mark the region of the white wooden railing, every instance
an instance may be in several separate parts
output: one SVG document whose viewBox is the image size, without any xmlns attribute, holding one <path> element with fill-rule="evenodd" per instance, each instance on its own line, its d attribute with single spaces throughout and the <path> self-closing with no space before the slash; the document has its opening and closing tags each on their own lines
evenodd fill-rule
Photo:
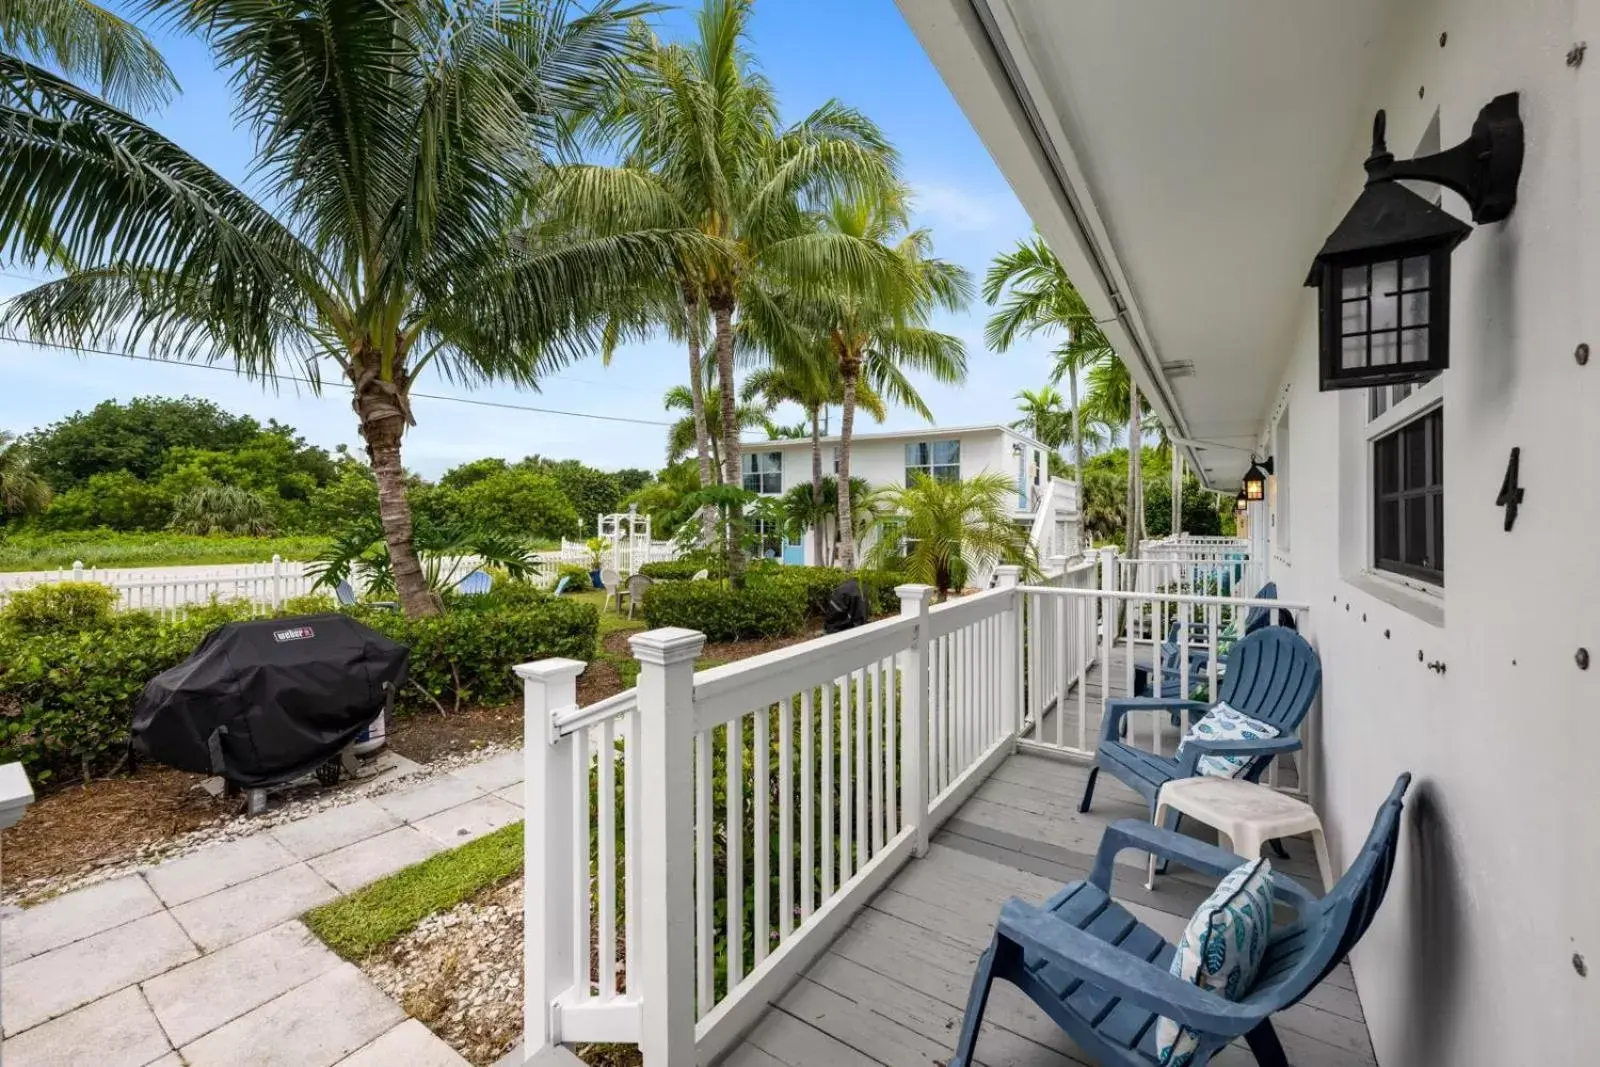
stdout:
<svg viewBox="0 0 1600 1067">
<path fill-rule="evenodd" d="M 708 1062 L 724 1052 L 904 862 L 925 851 L 929 835 L 1014 748 L 1019 685 L 1017 568 L 1007 567 L 999 589 L 934 607 L 929 586 L 901 586 L 902 616 L 697 674 L 702 634 L 674 629 L 648 631 L 630 639 L 641 669 L 637 688 L 585 709 L 575 708 L 576 661 L 549 660 L 518 667 L 526 692 L 526 1045 L 529 1055 L 552 1043 L 588 1041 L 637 1042 L 651 1065 Z"/>
<path fill-rule="evenodd" d="M 577 661 L 549 660 L 517 667 L 526 689 L 526 1054 L 557 1044 L 594 1041 L 638 1043 L 649 1067 L 712 1063 L 734 1043 L 904 863 L 925 851 L 929 836 L 1008 755 L 1020 748 L 1063 759 L 1093 759 L 1106 699 L 1132 692 L 1134 662 L 1161 662 L 1160 641 L 1170 621 L 1181 620 L 1179 645 L 1206 647 L 1209 663 L 1192 679 L 1187 647 L 1177 661 L 1182 691 L 1220 693 L 1218 664 L 1229 620 L 1255 606 L 1291 611 L 1305 629 L 1305 604 L 1116 588 L 1116 553 L 1111 549 L 1065 565 L 1042 585 L 1020 585 L 1017 567 L 1001 567 L 996 589 L 936 606 L 929 586 L 901 586 L 901 616 L 703 672 L 693 670 L 704 636 L 681 628 L 647 631 L 629 639 L 640 668 L 638 687 L 586 708 L 576 707 Z M 1148 717 L 1151 747 L 1170 752 L 1178 734 L 1164 715 Z M 1286 787 L 1304 787 L 1312 771 L 1303 757 Z"/>
</svg>

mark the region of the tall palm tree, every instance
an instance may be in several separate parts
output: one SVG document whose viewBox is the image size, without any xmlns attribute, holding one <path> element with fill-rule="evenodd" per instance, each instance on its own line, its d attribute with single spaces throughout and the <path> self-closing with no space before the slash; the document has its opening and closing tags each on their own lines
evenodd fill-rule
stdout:
<svg viewBox="0 0 1600 1067">
<path fill-rule="evenodd" d="M 338 4 L 262 4 L 246 0 L 148 0 L 148 6 L 209 42 L 217 65 L 230 71 L 240 113 L 258 144 L 257 168 L 270 179 L 270 198 L 259 201 L 132 116 L 35 68 L 30 75 L 65 101 L 56 115 L 28 115 L 16 101 L 0 100 L 0 255 L 70 263 L 68 277 L 23 293 L 5 306 L 0 323 L 52 343 L 136 348 L 165 359 L 231 360 L 245 374 L 266 379 L 289 366 L 336 373 L 347 385 L 379 487 L 380 515 L 399 600 L 410 616 L 437 611 L 415 550 L 401 462 L 401 437 L 415 421 L 410 391 L 427 368 L 459 382 L 532 384 L 539 374 L 587 354 L 597 344 L 606 309 L 711 249 L 690 233 L 642 229 L 625 235 L 551 226 L 558 207 L 540 185 L 547 155 L 568 151 L 576 116 L 602 100 L 602 85 L 627 55 L 629 20 L 640 11 L 610 0 L 481 7 L 412 0 L 347 0 Z"/>
<path fill-rule="evenodd" d="M 1088 390 L 1083 404 L 1091 417 L 1108 424 L 1125 423 L 1127 430 L 1128 468 L 1127 474 L 1125 539 L 1127 554 L 1136 556 L 1143 529 L 1143 482 L 1141 414 L 1146 405 L 1124 364 L 1118 359 L 1104 359 L 1090 367 L 1086 379 Z"/>
<path fill-rule="evenodd" d="M 692 413 L 693 397 L 690 388 L 681 385 L 672 387 L 663 395 L 663 408 L 667 411 L 688 412 L 668 429 L 666 463 L 672 465 L 695 453 L 696 445 L 696 430 Z M 735 408 L 741 431 L 756 429 L 770 429 L 769 406 L 741 403 Z M 720 405 L 720 388 L 713 387 L 705 391 L 707 402 L 714 406 Z M 719 440 L 714 437 L 709 443 L 713 459 L 721 463 L 718 454 Z M 720 469 L 714 471 L 718 476 L 714 484 L 720 484 Z"/>
<path fill-rule="evenodd" d="M 935 311 L 964 309 L 971 296 L 971 281 L 965 269 L 933 256 L 929 231 L 909 228 L 908 189 L 902 185 L 872 198 L 837 197 L 820 217 L 821 233 L 880 249 L 882 255 L 898 262 L 900 269 L 880 277 L 880 283 L 866 289 L 841 277 L 825 292 L 805 299 L 799 318 L 824 337 L 842 384 L 839 468 L 839 567 L 855 567 L 853 516 L 850 497 L 850 472 L 855 412 L 864 383 L 890 403 L 908 408 L 932 422 L 932 414 L 906 374 L 917 371 L 947 384 L 966 379 L 966 349 L 961 339 L 928 326 Z"/>
<path fill-rule="evenodd" d="M 116 105 L 140 109 L 165 102 L 177 88 L 175 78 L 154 44 L 135 25 L 88 0 L 0 0 L 0 107 L 34 109 L 41 114 L 58 116 L 71 111 L 78 89 L 74 82 L 88 85 L 102 97 Z M 59 92 L 54 78 L 34 79 L 35 64 L 52 69 L 69 83 Z"/>
<path fill-rule="evenodd" d="M 750 303 L 779 288 L 799 295 L 845 280 L 865 286 L 878 274 L 895 266 L 874 248 L 818 232 L 807 223 L 807 210 L 842 192 L 868 192 L 886 187 L 894 178 L 898 158 L 877 127 L 856 111 L 831 100 L 794 125 L 782 127 L 773 87 L 754 70 L 745 42 L 752 0 L 703 0 L 695 37 L 683 45 L 647 41 L 644 58 L 624 81 L 604 125 L 617 144 L 622 166 L 574 168 L 567 177 L 567 205 L 595 226 L 631 230 L 644 226 L 689 228 L 717 241 L 724 255 L 686 267 L 678 281 L 686 302 L 710 312 L 713 356 L 720 388 L 719 432 L 725 481 L 737 484 L 741 470 L 734 355 L 735 320 Z M 743 584 L 742 511 L 736 502 L 728 508 L 728 534 L 724 542 L 730 583 Z"/>
<path fill-rule="evenodd" d="M 1065 409 L 1062 394 L 1052 385 L 1046 385 L 1036 390 L 1022 389 L 1015 397 L 1019 402 L 1018 409 L 1023 416 L 1012 423 L 1013 427 L 1027 430 L 1036 440 L 1055 451 L 1072 434 L 1063 432 L 1071 413 Z"/>
<path fill-rule="evenodd" d="M 969 565 L 991 565 L 1011 559 L 1033 572 L 1032 546 L 1024 529 L 1010 519 L 1010 506 L 1016 491 L 1015 482 L 1001 473 L 987 472 L 960 481 L 944 482 L 922 474 L 914 475 L 910 485 L 885 489 L 872 555 L 874 566 L 883 567 L 897 552 L 902 541 L 912 543 L 903 567 L 912 580 L 936 586 L 941 603 L 952 589 L 964 585 Z"/>
<path fill-rule="evenodd" d="M 794 403 L 804 409 L 811 446 L 810 501 L 813 513 L 822 514 L 826 495 L 821 443 L 821 421 L 823 411 L 828 405 L 842 403 L 843 385 L 836 363 L 829 359 L 825 348 L 813 344 L 806 348 L 794 350 L 778 349 L 772 363 L 748 374 L 741 391 L 745 400 L 762 397 L 770 408 L 784 402 Z M 880 423 L 887 417 L 887 409 L 881 397 L 867 384 L 858 389 L 857 404 Z M 824 523 L 809 523 L 813 540 L 813 558 L 820 562 L 825 556 Z"/>
<path fill-rule="evenodd" d="M 1074 456 L 1076 498 L 1082 508 L 1085 500 L 1084 471 L 1087 418 L 1079 399 L 1079 376 L 1091 366 L 1116 355 L 1082 296 L 1043 237 L 1037 232 L 994 260 L 984 279 L 983 297 L 990 306 L 999 305 L 986 324 L 986 343 L 997 352 L 1008 351 L 1019 338 L 1036 334 L 1058 335 L 1063 339 L 1056 351 L 1052 382 L 1068 381 Z"/>
<path fill-rule="evenodd" d="M 32 467 L 28 453 L 12 433 L 0 431 L 0 517 L 22 516 L 36 514 L 42 511 L 49 505 L 52 495 L 49 485 Z"/>
</svg>

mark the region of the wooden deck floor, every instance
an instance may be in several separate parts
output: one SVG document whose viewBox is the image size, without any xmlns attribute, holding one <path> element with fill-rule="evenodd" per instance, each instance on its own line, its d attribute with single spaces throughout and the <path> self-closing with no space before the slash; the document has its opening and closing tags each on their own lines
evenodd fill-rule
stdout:
<svg viewBox="0 0 1600 1067">
<path fill-rule="evenodd" d="M 1000 906 L 1010 895 L 1041 902 L 1065 882 L 1086 877 L 1104 825 L 1121 817 L 1146 817 L 1144 803 L 1106 774 L 1100 777 L 1093 812 L 1081 816 L 1076 809 L 1088 771 L 1082 766 L 1036 755 L 1017 754 L 1003 763 L 935 837 L 927 857 L 909 863 L 766 1014 L 724 1061 L 730 1067 L 848 1067 L 878 1064 L 900 1067 L 943 1066 L 953 1051 L 976 958 L 987 944 Z M 1300 1004 L 1276 1017 L 1275 1023 L 1294 1067 L 1364 1067 L 1375 1062 L 1349 966 L 1341 966 Z M 977 1050 L 978 1060 L 990 1067 L 1078 1067 L 1094 1063 L 1012 986 L 996 983 Z M 1174 940 L 1210 887 L 1200 877 L 1176 869 L 1151 892 L 1143 888 L 1143 871 L 1130 851 L 1119 866 L 1113 894 L 1141 919 Z M 1293 841 L 1290 860 L 1274 864 L 1312 889 L 1319 884 L 1308 841 Z M 1243 1046 L 1229 1049 L 1213 1063 L 1235 1067 L 1255 1064 Z"/>
</svg>

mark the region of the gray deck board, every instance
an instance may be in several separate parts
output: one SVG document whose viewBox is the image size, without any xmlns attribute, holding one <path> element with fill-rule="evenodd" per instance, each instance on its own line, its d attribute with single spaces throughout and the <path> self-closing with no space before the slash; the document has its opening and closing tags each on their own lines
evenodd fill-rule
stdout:
<svg viewBox="0 0 1600 1067">
<path fill-rule="evenodd" d="M 943 1066 L 953 1051 L 976 958 L 988 943 L 998 908 L 1010 896 L 1041 901 L 1066 881 L 1086 877 L 1104 826 L 1118 818 L 1146 816 L 1143 802 L 1103 774 L 1091 813 L 1076 810 L 1088 769 L 1080 765 L 1025 753 L 1008 758 L 934 837 L 927 857 L 910 862 L 858 915 L 723 1061 L 731 1067 Z M 1341 965 L 1305 1001 L 1274 1018 L 1282 1040 L 1295 1067 L 1372 1067 L 1371 1047 L 1348 965 Z M 988 1067 L 1089 1067 L 1094 1063 L 1013 986 L 996 985 L 978 1046 L 978 1061 Z M 1147 892 L 1138 854 L 1127 853 L 1116 870 L 1113 894 L 1141 920 L 1173 938 L 1211 887 L 1201 876 L 1175 868 Z M 1314 890 L 1319 887 L 1308 841 L 1289 841 L 1291 859 L 1274 864 Z M 1243 1047 L 1232 1047 L 1214 1061 L 1220 1067 L 1250 1067 L 1255 1061 Z"/>
</svg>

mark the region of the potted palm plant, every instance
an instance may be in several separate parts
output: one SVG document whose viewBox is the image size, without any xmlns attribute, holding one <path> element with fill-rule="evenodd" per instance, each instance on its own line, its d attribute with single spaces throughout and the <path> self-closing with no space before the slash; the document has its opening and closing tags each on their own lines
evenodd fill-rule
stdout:
<svg viewBox="0 0 1600 1067">
<path fill-rule="evenodd" d="M 601 570 L 604 550 L 607 542 L 601 537 L 591 537 L 584 543 L 590 554 L 589 566 L 592 585 L 593 589 L 603 589 Z"/>
</svg>

